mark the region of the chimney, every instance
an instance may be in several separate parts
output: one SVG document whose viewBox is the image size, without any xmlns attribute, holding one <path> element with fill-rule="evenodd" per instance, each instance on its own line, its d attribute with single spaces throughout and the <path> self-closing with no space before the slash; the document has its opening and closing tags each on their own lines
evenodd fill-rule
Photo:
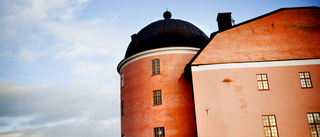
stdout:
<svg viewBox="0 0 320 137">
<path fill-rule="evenodd" d="M 233 21 L 231 17 L 231 12 L 228 12 L 224 13 L 218 13 L 217 19 L 218 25 L 219 30 L 220 32 L 231 28 L 232 27 L 232 23 Z"/>
<path fill-rule="evenodd" d="M 134 44 L 134 48 L 139 48 L 137 47 L 139 39 L 137 34 L 133 34 L 131 37 L 131 44 Z"/>
</svg>

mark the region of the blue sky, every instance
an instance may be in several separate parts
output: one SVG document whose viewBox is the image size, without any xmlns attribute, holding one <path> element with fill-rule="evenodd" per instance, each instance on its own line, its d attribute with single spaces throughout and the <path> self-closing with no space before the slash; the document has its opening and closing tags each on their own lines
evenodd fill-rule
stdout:
<svg viewBox="0 0 320 137">
<path fill-rule="evenodd" d="M 116 70 L 116 66 L 123 58 L 127 47 L 130 41 L 130 36 L 152 22 L 162 19 L 162 15 L 166 8 L 172 13 L 172 18 L 181 19 L 192 23 L 200 28 L 209 36 L 213 32 L 217 31 L 216 15 L 220 12 L 231 12 L 236 24 L 285 7 L 320 6 L 320 2 L 316 0 L 244 0 L 240 1 L 232 0 L 217 1 L 213 0 L 175 0 L 150 1 L 144 0 L 119 0 L 115 1 L 103 0 L 0 0 L 0 137 L 7 137 L 111 137 L 120 136 L 120 101 L 119 76 Z"/>
</svg>

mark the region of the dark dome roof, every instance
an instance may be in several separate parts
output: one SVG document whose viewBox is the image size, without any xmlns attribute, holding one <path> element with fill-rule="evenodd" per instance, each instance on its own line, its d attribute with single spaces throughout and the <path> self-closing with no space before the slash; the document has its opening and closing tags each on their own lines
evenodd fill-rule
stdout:
<svg viewBox="0 0 320 137">
<path fill-rule="evenodd" d="M 205 46 L 208 42 L 208 37 L 198 28 L 194 25 L 188 22 L 182 20 L 176 19 L 170 19 L 171 15 L 170 11 L 170 18 L 167 10 L 164 15 L 166 19 L 156 21 L 148 25 L 141 30 L 137 34 L 131 35 L 132 39 L 127 49 L 125 57 L 126 58 L 137 53 L 148 50 L 153 49 L 165 47 L 177 47 L 181 46 L 186 47 L 196 47 L 201 48 Z"/>
</svg>

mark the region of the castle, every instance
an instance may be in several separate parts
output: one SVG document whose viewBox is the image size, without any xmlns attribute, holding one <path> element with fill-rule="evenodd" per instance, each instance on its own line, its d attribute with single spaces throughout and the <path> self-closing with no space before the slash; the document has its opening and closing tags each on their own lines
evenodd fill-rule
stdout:
<svg viewBox="0 0 320 137">
<path fill-rule="evenodd" d="M 213 32 L 209 38 L 196 26 L 186 21 L 171 18 L 171 14 L 168 10 L 163 15 L 164 19 L 153 22 L 132 36 L 124 58 L 119 64 L 117 68 L 120 75 L 121 95 L 121 137 L 212 137 L 227 137 L 231 136 L 242 137 L 276 137 L 280 136 L 287 137 L 320 137 L 320 24 L 320 7 L 301 7 L 299 8 L 282 8 L 261 16 L 236 25 L 232 23 L 231 13 L 219 13 L 217 17 L 219 31 Z"/>
</svg>

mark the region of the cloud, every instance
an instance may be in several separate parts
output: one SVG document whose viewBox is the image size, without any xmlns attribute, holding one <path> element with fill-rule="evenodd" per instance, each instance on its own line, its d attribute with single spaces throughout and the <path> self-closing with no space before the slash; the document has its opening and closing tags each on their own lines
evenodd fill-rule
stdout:
<svg viewBox="0 0 320 137">
<path fill-rule="evenodd" d="M 121 135 L 120 134 L 114 132 L 119 130 L 117 125 L 117 121 L 113 121 L 107 122 L 110 124 L 106 124 L 106 122 L 102 121 L 101 122 L 91 123 L 85 123 L 74 126 L 74 123 L 70 123 L 66 122 L 58 126 L 51 126 L 50 128 L 46 127 L 26 127 L 13 132 L 12 131 L 7 134 L 9 135 L 1 135 L 1 132 L 0 135 L 3 136 L 8 136 L 13 137 L 11 136 L 23 137 L 27 136 L 28 137 L 75 137 L 73 136 L 80 137 L 88 137 L 92 136 L 97 137 L 103 137 L 107 136 L 114 137 Z M 15 132 L 20 132 L 18 133 Z"/>
<path fill-rule="evenodd" d="M 86 57 L 103 56 L 107 56 L 108 54 L 108 52 L 106 48 L 87 46 L 89 45 L 82 45 L 78 43 L 74 43 L 74 45 L 59 45 L 63 47 L 60 48 L 63 48 L 60 52 L 56 54 L 56 57 L 60 58 L 69 59 L 73 59 L 79 57 Z"/>
<path fill-rule="evenodd" d="M 16 60 L 21 63 L 32 63 L 37 61 L 37 59 L 40 54 L 31 50 L 27 49 L 20 49 L 17 56 L 16 55 Z"/>
<path fill-rule="evenodd" d="M 71 83 L 70 86 L 64 85 L 25 86 L 17 84 L 0 81 L 0 103 L 1 107 L 0 118 L 0 136 L 10 135 L 33 136 L 37 135 L 42 136 L 75 136 L 79 137 L 88 135 L 95 136 L 105 136 L 118 134 L 119 130 L 119 123 L 120 119 L 119 114 L 119 103 L 118 92 L 112 92 L 117 90 L 117 87 L 101 85 L 95 85 L 96 81 Z"/>
<path fill-rule="evenodd" d="M 99 63 L 99 64 L 91 62 L 85 61 L 79 61 L 78 63 L 77 61 L 75 68 L 73 69 L 73 73 L 76 74 L 100 74 L 104 73 L 105 74 L 107 73 L 105 68 L 107 68 L 106 64 Z"/>
<path fill-rule="evenodd" d="M 5 46 L 0 46 L 0 56 L 5 57 L 0 59 L 2 67 L 0 67 L 0 74 L 7 75 L 11 74 L 13 76 L 19 73 L 18 71 L 24 72 L 24 74 L 35 75 L 35 71 L 44 70 L 55 72 L 54 67 L 50 67 L 49 62 L 56 63 L 55 65 L 65 69 L 64 72 L 75 71 L 77 75 L 81 74 L 96 73 L 97 70 L 112 70 L 103 72 L 114 73 L 114 68 L 104 65 L 107 60 L 109 64 L 117 64 L 123 57 L 125 46 L 118 45 L 127 45 L 128 41 L 124 41 L 123 38 L 128 33 L 115 23 L 119 16 L 115 13 L 109 13 L 104 17 L 80 18 L 81 12 L 90 2 L 89 0 L 28 0 L 24 1 L 14 0 L 11 1 L 0 1 L 0 44 Z M 77 63 L 83 61 L 93 61 L 95 65 L 84 67 Z M 103 66 L 98 64 L 103 62 Z M 15 69 L 7 68 L 10 67 Z"/>
<path fill-rule="evenodd" d="M 118 17 L 116 13 L 110 13 L 107 17 L 80 18 L 81 12 L 90 2 L 89 0 L 12 0 L 8 1 L 0 1 L 0 46 L 0 71 L 0 136 L 21 137 L 51 137 L 62 136 L 66 137 L 111 136 L 119 136 L 120 132 L 119 97 L 118 81 L 114 82 L 118 78 L 115 69 L 117 63 L 122 57 L 124 49 L 119 47 L 119 45 L 126 45 L 128 42 L 122 40 L 123 34 L 128 33 L 116 24 Z"/>
<path fill-rule="evenodd" d="M 78 57 L 91 57 L 105 55 L 105 57 L 113 56 L 122 57 L 124 48 L 119 48 L 118 45 L 126 45 L 128 41 L 123 42 L 122 38 L 125 31 L 115 23 L 117 19 L 117 14 L 109 12 L 107 17 L 97 17 L 86 19 L 80 19 L 81 11 L 91 1 L 85 0 L 29 0 L 23 1 L 13 0 L 11 1 L 0 1 L 1 9 L 0 16 L 0 44 L 9 46 L 4 47 L 0 47 L 1 51 L 9 51 L 13 53 L 12 55 L 19 63 L 33 63 L 44 56 L 55 56 L 58 58 L 75 59 Z M 31 56 L 35 54 L 40 52 L 46 52 L 38 56 Z M 16 51 L 17 47 L 25 51 Z"/>
</svg>

